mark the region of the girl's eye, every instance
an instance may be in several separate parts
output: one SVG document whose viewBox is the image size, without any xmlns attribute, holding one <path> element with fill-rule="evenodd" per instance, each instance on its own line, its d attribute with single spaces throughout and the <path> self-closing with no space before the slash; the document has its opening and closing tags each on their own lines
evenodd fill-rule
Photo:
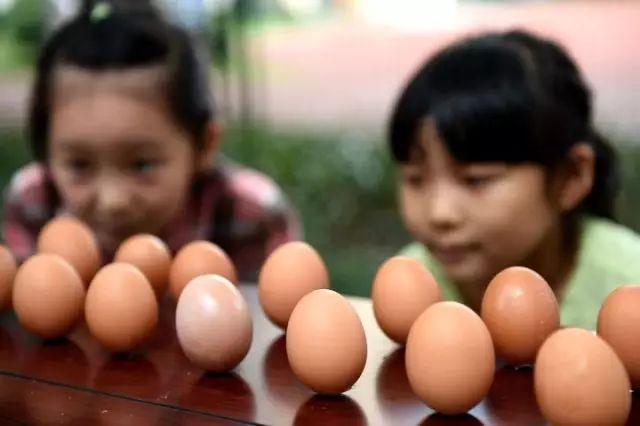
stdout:
<svg viewBox="0 0 640 426">
<path fill-rule="evenodd" d="M 91 162 L 89 160 L 81 158 L 74 158 L 66 161 L 66 167 L 71 170 L 72 173 L 82 175 L 80 174 L 85 174 L 89 172 L 92 166 Z"/>
<path fill-rule="evenodd" d="M 151 172 L 161 163 L 157 160 L 153 159 L 135 159 L 131 165 L 131 168 L 134 173 L 140 173 L 142 174 Z"/>
<path fill-rule="evenodd" d="M 465 185 L 472 188 L 479 188 L 485 186 L 493 181 L 498 178 L 498 174 L 466 174 L 468 175 L 463 175 L 462 179 Z"/>
<path fill-rule="evenodd" d="M 421 186 L 424 182 L 424 178 L 422 174 L 420 173 L 405 173 L 403 176 L 403 181 L 404 179 L 405 183 L 412 187 L 417 187 Z"/>
</svg>

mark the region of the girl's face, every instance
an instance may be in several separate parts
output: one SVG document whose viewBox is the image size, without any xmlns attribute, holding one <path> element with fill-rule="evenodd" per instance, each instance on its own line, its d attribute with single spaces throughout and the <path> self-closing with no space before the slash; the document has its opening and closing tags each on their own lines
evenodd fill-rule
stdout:
<svg viewBox="0 0 640 426">
<path fill-rule="evenodd" d="M 460 163 L 451 156 L 438 136 L 434 125 L 428 123 L 423 128 L 416 148 L 409 163 L 401 167 L 400 200 L 401 212 L 406 225 L 414 237 L 426 245 L 429 251 L 443 266 L 449 277 L 460 284 L 474 285 L 480 283 L 486 285 L 495 274 L 506 267 L 514 265 L 527 265 L 538 253 L 551 234 L 558 231 L 561 212 L 553 203 L 545 170 L 541 165 L 511 165 L 503 163 Z"/>
<path fill-rule="evenodd" d="M 149 69 L 95 73 L 64 66 L 58 72 L 55 80 L 49 139 L 49 166 L 53 181 L 65 209 L 87 222 L 94 230 L 103 248 L 111 255 L 123 239 L 135 233 L 146 232 L 161 235 L 165 227 L 184 205 L 199 159 L 189 136 L 174 121 L 164 99 L 159 93 L 159 70 Z"/>
</svg>

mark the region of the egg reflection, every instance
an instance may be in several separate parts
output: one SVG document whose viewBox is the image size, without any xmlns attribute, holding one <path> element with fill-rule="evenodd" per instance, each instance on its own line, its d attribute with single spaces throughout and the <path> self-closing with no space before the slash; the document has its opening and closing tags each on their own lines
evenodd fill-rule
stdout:
<svg viewBox="0 0 640 426">
<path fill-rule="evenodd" d="M 377 376 L 377 387 L 379 399 L 386 402 L 404 402 L 415 401 L 422 404 L 412 391 L 406 374 L 405 363 L 405 353 L 404 348 L 399 348 L 384 359 Z"/>
<path fill-rule="evenodd" d="M 138 354 L 118 354 L 110 357 L 100 369 L 94 380 L 94 384 L 96 388 L 102 391 L 118 393 L 140 398 L 151 399 L 159 398 L 163 394 L 163 390 L 161 386 L 162 381 L 154 364 L 143 356 Z"/>
<path fill-rule="evenodd" d="M 627 420 L 627 425 L 631 426 L 632 425 L 640 425 L 640 392 L 635 390 L 632 394 L 632 404 L 631 411 Z"/>
<path fill-rule="evenodd" d="M 286 339 L 283 334 L 272 341 L 265 355 L 263 363 L 263 373 L 266 385 L 270 396 L 276 397 L 278 401 L 290 407 L 297 407 L 308 398 L 311 392 L 297 380 L 289 364 L 286 351 Z"/>
<path fill-rule="evenodd" d="M 238 417 L 238 413 L 242 413 L 242 421 L 251 421 L 255 420 L 256 408 L 255 398 L 249 385 L 236 373 L 230 372 L 228 373 L 211 373 L 203 374 L 181 399 L 180 405 L 185 408 L 212 413 L 219 416 Z"/>
<path fill-rule="evenodd" d="M 405 349 L 402 347 L 397 349 L 387 356 L 380 367 L 376 380 L 377 396 L 378 402 L 384 413 L 393 418 L 397 415 L 406 415 L 407 411 L 413 408 L 415 411 L 424 412 L 425 407 L 421 400 L 412 392 L 406 373 L 405 362 Z"/>
<path fill-rule="evenodd" d="M 90 371 L 90 367 L 88 359 L 85 353 L 77 344 L 70 340 L 64 339 L 47 342 L 42 342 L 30 348 L 30 352 L 26 356 L 24 367 L 25 373 L 33 377 L 69 383 L 76 385 L 85 385 L 89 379 Z"/>
<path fill-rule="evenodd" d="M 427 417 L 421 424 L 421 426 L 481 426 L 484 424 L 471 414 L 466 414 L 453 416 L 445 415 L 438 413 L 434 413 Z"/>
<path fill-rule="evenodd" d="M 346 425 L 354 426 L 363 425 L 367 425 L 366 415 L 358 404 L 346 395 L 324 395 L 316 394 L 306 401 L 297 411 L 294 421 L 294 425 L 299 426 L 310 426 L 316 425 L 320 426 L 329 425 L 333 426 Z"/>
<path fill-rule="evenodd" d="M 19 356 L 16 343 L 16 340 L 12 334 L 6 329 L 4 327 L 0 327 L 0 365 L 10 365 L 15 362 L 15 359 Z"/>
<path fill-rule="evenodd" d="M 546 424 L 535 399 L 533 372 L 532 368 L 525 368 L 515 369 L 507 366 L 502 368 L 496 372 L 493 383 L 486 400 L 486 408 L 491 418 L 495 423 L 502 424 L 507 422 L 512 423 L 533 425 L 540 424 Z"/>
</svg>

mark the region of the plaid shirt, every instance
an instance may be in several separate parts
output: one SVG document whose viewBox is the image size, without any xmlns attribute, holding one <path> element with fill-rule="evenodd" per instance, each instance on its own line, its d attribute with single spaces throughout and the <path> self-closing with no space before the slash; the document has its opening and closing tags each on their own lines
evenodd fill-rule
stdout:
<svg viewBox="0 0 640 426">
<path fill-rule="evenodd" d="M 223 164 L 199 176 L 194 183 L 187 207 L 174 220 L 167 228 L 167 234 L 164 239 L 174 253 L 189 241 L 204 239 L 216 243 L 227 252 L 236 266 L 240 280 L 255 281 L 261 266 L 267 256 L 280 244 L 301 238 L 301 232 L 298 217 L 276 184 L 266 176 L 250 169 L 230 164 Z M 52 183 L 42 164 L 32 163 L 19 170 L 14 176 L 6 195 L 3 229 L 5 242 L 20 262 L 34 253 L 38 233 L 47 221 L 57 215 L 64 213 L 64 209 L 58 205 Z"/>
</svg>

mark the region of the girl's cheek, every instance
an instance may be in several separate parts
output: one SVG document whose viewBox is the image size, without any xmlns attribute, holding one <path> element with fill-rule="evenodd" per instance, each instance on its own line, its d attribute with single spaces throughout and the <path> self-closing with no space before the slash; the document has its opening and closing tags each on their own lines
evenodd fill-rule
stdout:
<svg viewBox="0 0 640 426">
<path fill-rule="evenodd" d="M 408 230 L 414 237 L 419 238 L 422 233 L 423 224 L 422 223 L 424 219 L 422 213 L 423 209 L 418 198 L 411 195 L 407 190 L 401 190 L 400 201 L 400 214 Z"/>
<path fill-rule="evenodd" d="M 53 181 L 60 196 L 64 208 L 77 215 L 81 215 L 89 209 L 92 202 L 94 190 L 93 185 L 89 182 L 78 182 L 71 179 L 64 178 Z"/>
</svg>

